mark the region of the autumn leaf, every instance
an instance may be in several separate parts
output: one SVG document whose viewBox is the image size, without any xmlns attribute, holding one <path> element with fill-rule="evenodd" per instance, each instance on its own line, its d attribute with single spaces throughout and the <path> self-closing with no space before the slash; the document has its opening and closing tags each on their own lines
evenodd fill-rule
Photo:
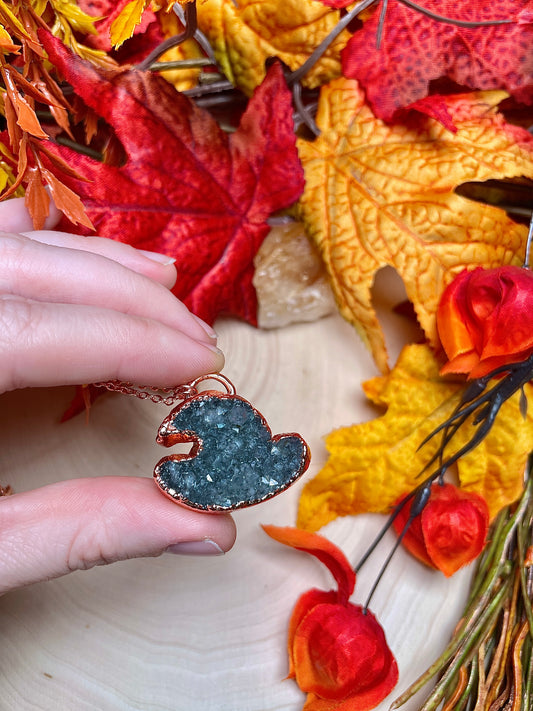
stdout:
<svg viewBox="0 0 533 711">
<path fill-rule="evenodd" d="M 111 0 L 78 0 L 81 7 L 90 14 L 95 16 L 95 26 L 98 33 L 84 39 L 91 46 L 108 52 L 119 65 L 131 64 L 135 65 L 141 62 L 158 46 L 167 38 L 176 36 L 183 31 L 183 27 L 175 13 L 165 11 L 165 4 L 155 12 L 156 3 L 152 2 L 149 8 L 144 10 L 138 24 L 134 26 L 128 40 L 126 31 L 123 37 L 118 38 L 123 42 L 118 48 L 113 49 L 113 28 L 120 26 L 115 24 L 126 10 L 128 0 L 122 0 L 118 3 Z M 189 39 L 171 48 L 158 58 L 158 62 L 175 62 L 179 60 L 203 57 L 202 50 L 194 39 Z M 174 85 L 178 91 L 184 91 L 197 85 L 199 68 L 179 69 L 161 71 L 161 76 Z M 122 20 L 128 20 L 128 15 Z"/>
<path fill-rule="evenodd" d="M 70 41 L 72 32 L 90 35 L 96 32 L 94 27 L 93 18 L 81 8 L 77 0 L 48 0 L 56 17 L 56 30 L 61 33 L 62 38 L 67 44 Z M 33 2 L 34 7 L 36 4 L 41 14 L 45 14 L 47 2 Z"/>
<path fill-rule="evenodd" d="M 396 501 L 420 483 L 419 474 L 438 448 L 439 438 L 434 438 L 419 450 L 420 444 L 434 429 L 449 417 L 458 403 L 464 385 L 439 378 L 439 366 L 428 345 L 411 345 L 404 348 L 393 371 L 388 375 L 374 378 L 363 385 L 366 394 L 372 403 L 387 409 L 384 414 L 371 421 L 338 429 L 326 437 L 329 459 L 318 475 L 305 486 L 300 499 L 297 526 L 310 531 L 317 530 L 337 517 L 367 512 L 387 513 Z M 533 415 L 529 413 L 524 421 L 520 412 L 519 393 L 503 404 L 489 435 L 476 448 L 457 462 L 458 474 L 463 489 L 481 495 L 487 502 L 492 518 L 504 506 L 516 500 L 522 491 L 524 471 L 529 452 L 533 449 Z M 468 441 L 473 432 L 472 426 L 465 424 L 453 438 L 453 452 L 457 450 Z M 533 385 L 527 384 L 525 391 L 529 400 L 533 396 Z"/>
<path fill-rule="evenodd" d="M 338 8 L 344 8 L 351 4 L 353 0 L 319 0 L 322 4 L 329 7 Z"/>
<path fill-rule="evenodd" d="M 16 54 L 20 54 L 20 47 L 14 43 L 11 36 L 4 26 L 0 23 L 0 51 L 6 54 L 10 54 L 11 53 Z"/>
<path fill-rule="evenodd" d="M 4 143 L 0 139 L 0 193 L 10 186 L 14 184 L 16 180 L 15 171 L 16 164 L 17 162 L 15 158 Z M 21 187 L 20 189 L 14 193 L 19 197 L 23 195 L 23 191 Z"/>
<path fill-rule="evenodd" d="M 240 0 L 238 4 L 231 0 L 205 0 L 198 4 L 198 24 L 209 40 L 218 62 L 226 77 L 249 96 L 265 77 L 265 62 L 268 58 L 277 57 L 293 70 L 301 66 L 325 37 L 333 30 L 340 18 L 339 12 L 325 7 L 313 0 Z M 340 51 L 345 45 L 350 35 L 345 30 L 330 46 L 324 55 L 305 76 L 302 83 L 306 86 L 316 87 L 332 78 L 340 75 Z"/>
<path fill-rule="evenodd" d="M 66 178 L 65 182 L 80 196 L 99 235 L 122 240 L 140 248 L 168 253 L 177 259 L 178 279 L 174 291 L 196 314 L 211 322 L 219 312 L 228 312 L 256 323 L 256 297 L 252 284 L 254 255 L 268 231 L 266 220 L 273 211 L 286 207 L 297 199 L 303 187 L 302 173 L 296 152 L 290 96 L 279 64 L 274 65 L 262 85 L 250 101 L 237 131 L 228 137 L 207 112 L 200 109 L 163 79 L 148 72 L 125 70 L 102 72 L 74 56 L 55 38 L 43 31 L 41 38 L 52 62 L 85 102 L 113 127 L 128 156 L 126 164 L 119 167 L 103 164 L 59 145 L 54 150 L 90 182 Z"/>
<path fill-rule="evenodd" d="M 147 4 L 144 0 L 121 0 L 117 1 L 111 0 L 78 0 L 79 7 L 89 15 L 95 18 L 96 35 L 86 37 L 86 42 L 97 49 L 109 52 L 115 44 L 120 44 L 131 37 L 135 33 L 140 34 L 146 32 L 149 25 L 155 21 L 155 14 L 149 10 L 142 12 Z M 136 9 L 139 9 L 138 16 L 132 17 Z"/>
<path fill-rule="evenodd" d="M 533 103 L 533 25 L 519 21 L 520 9 L 527 7 L 528 0 L 502 0 L 490 3 L 480 0 L 459 3 L 440 0 L 424 0 L 419 4 L 429 11 L 458 20 L 479 22 L 506 19 L 515 20 L 512 24 L 466 28 L 437 21 L 404 4 L 399 0 L 388 0 L 382 41 L 378 50 L 377 37 L 381 2 L 373 14 L 351 38 L 342 54 L 343 75 L 360 82 L 377 117 L 390 121 L 397 109 L 404 107 L 427 95 L 430 81 L 446 76 L 460 85 L 474 89 L 505 89 L 520 102 L 529 105 Z"/>
<path fill-rule="evenodd" d="M 441 97 L 458 132 L 449 132 L 437 120 L 414 111 L 403 124 L 390 126 L 375 117 L 365 102 L 364 94 L 354 80 L 339 79 L 322 88 L 316 121 L 323 133 L 313 142 L 299 140 L 298 145 L 307 183 L 298 208 L 308 234 L 319 250 L 327 268 L 341 314 L 356 327 L 383 373 L 388 367 L 384 337 L 371 301 L 371 288 L 376 272 L 387 264 L 395 268 L 401 277 L 430 344 L 437 345 L 435 315 L 439 299 L 446 284 L 463 268 L 481 265 L 488 267 L 521 262 L 527 229 L 512 222 L 502 210 L 463 198 L 453 191 L 460 183 L 516 176 L 533 177 L 533 138 L 527 131 L 507 124 L 494 107 L 506 96 L 500 91 Z"/>
<path fill-rule="evenodd" d="M 110 26 L 110 41 L 113 47 L 117 48 L 126 40 L 132 37 L 136 28 L 141 22 L 143 13 L 149 4 L 150 0 L 130 0 L 123 8 L 120 12 L 113 20 Z"/>
<path fill-rule="evenodd" d="M 533 4 L 532 0 L 527 0 L 525 4 L 516 17 L 518 23 L 523 24 L 528 24 L 533 23 Z"/>
<path fill-rule="evenodd" d="M 26 8 L 27 3 L 16 3 L 17 10 L 24 19 L 24 24 L 28 27 L 31 23 L 32 29 L 32 50 L 42 54 L 42 48 L 33 32 L 33 26 L 42 26 L 42 22 L 35 23 L 35 18 L 31 19 L 33 13 L 46 17 L 56 36 L 60 38 L 73 52 L 96 65 L 105 68 L 110 68 L 114 66 L 113 60 L 102 51 L 85 44 L 97 31 L 94 26 L 94 18 L 81 7 L 82 1 L 72 0 L 34 0 L 31 4 L 32 14 Z M 107 0 L 84 0 L 92 3 L 105 2 Z M 80 36 L 83 41 L 79 40 Z"/>
<path fill-rule="evenodd" d="M 104 389 L 90 384 L 85 385 L 80 385 L 76 387 L 74 396 L 60 418 L 61 423 L 65 422 L 79 414 L 85 411 L 86 421 L 89 421 L 90 411 L 93 402 L 100 397 L 108 392 Z"/>
</svg>

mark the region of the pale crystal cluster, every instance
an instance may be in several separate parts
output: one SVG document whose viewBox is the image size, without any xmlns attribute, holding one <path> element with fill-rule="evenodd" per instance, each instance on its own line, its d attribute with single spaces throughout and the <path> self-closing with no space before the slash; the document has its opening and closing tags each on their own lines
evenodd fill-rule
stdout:
<svg viewBox="0 0 533 711">
<path fill-rule="evenodd" d="M 335 311 L 335 303 L 323 264 L 318 254 L 307 238 L 301 223 L 296 222 L 285 225 L 273 227 L 258 252 L 254 261 L 255 269 L 253 282 L 258 296 L 258 326 L 267 329 L 282 327 L 295 322 L 314 321 Z"/>
</svg>

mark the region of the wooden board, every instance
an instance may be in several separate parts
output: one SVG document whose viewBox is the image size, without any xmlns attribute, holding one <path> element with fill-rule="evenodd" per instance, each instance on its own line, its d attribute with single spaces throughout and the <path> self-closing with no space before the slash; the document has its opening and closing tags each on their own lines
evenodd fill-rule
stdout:
<svg viewBox="0 0 533 711">
<path fill-rule="evenodd" d="M 11 593 L 0 599 L 1 710 L 198 711 L 300 711 L 305 697 L 287 676 L 286 631 L 288 618 L 298 595 L 311 587 L 332 588 L 330 574 L 311 557 L 286 549 L 270 540 L 260 529 L 261 522 L 293 526 L 302 481 L 291 490 L 260 506 L 237 513 L 238 542 L 225 557 L 194 559 L 166 554 L 157 559 L 135 560 L 97 568 Z M 228 361 L 224 372 L 267 418 L 274 432 L 299 431 L 310 443 L 314 459 L 304 481 L 313 476 L 327 459 L 322 436 L 333 429 L 377 415 L 366 402 L 359 384 L 377 372 L 354 330 L 337 315 L 316 322 L 264 333 L 236 321 L 221 321 L 216 326 Z M 88 425 L 82 416 L 61 425 L 57 421 L 73 393 L 70 388 L 13 392 L 0 397 L 2 480 L 22 491 L 55 481 L 84 476 L 119 475 L 149 476 L 163 451 L 154 442 L 156 430 L 168 409 L 124 396 L 103 397 L 94 407 Z M 450 580 L 421 566 L 400 549 L 371 603 L 400 666 L 400 683 L 393 695 L 380 708 L 384 709 L 443 648 L 460 615 L 469 574 L 466 570 Z M 322 530 L 355 562 L 384 520 L 379 515 L 340 519 Z M 380 563 L 393 540 L 391 535 L 360 575 L 353 600 L 364 601 Z M 390 353 L 396 356 L 404 336 L 394 336 Z M 391 316 L 392 331 L 402 333 L 403 326 Z"/>
</svg>

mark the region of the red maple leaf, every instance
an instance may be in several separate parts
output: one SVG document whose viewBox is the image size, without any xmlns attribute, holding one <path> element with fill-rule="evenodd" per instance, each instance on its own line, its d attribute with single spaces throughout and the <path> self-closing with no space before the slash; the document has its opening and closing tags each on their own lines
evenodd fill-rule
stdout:
<svg viewBox="0 0 533 711">
<path fill-rule="evenodd" d="M 504 89 L 514 96 L 517 101 L 528 105 L 533 103 L 533 25 L 523 21 L 531 0 L 505 0 L 458 2 L 450 0 L 421 0 L 418 4 L 436 14 L 458 20 L 475 22 L 508 19 L 516 20 L 511 24 L 466 28 L 437 21 L 405 5 L 399 0 L 389 0 L 384 23 L 383 38 L 379 50 L 376 42 L 380 13 L 379 6 L 363 27 L 352 36 L 342 54 L 343 73 L 347 77 L 357 79 L 364 88 L 375 114 L 383 120 L 391 120 L 397 109 L 405 107 L 427 95 L 431 80 L 446 77 L 463 86 L 475 89 Z"/>
<path fill-rule="evenodd" d="M 86 103 L 113 128 L 128 157 L 125 165 L 118 167 L 104 164 L 62 146 L 54 148 L 87 182 L 61 177 L 79 195 L 98 234 L 129 243 L 138 248 L 161 251 L 177 258 L 178 278 L 174 293 L 202 318 L 211 323 L 220 312 L 235 314 L 255 324 L 257 303 L 252 281 L 254 256 L 268 231 L 266 220 L 271 213 L 292 204 L 303 191 L 304 179 L 295 144 L 291 99 L 279 64 L 274 64 L 248 104 L 237 131 L 230 136 L 223 132 L 213 118 L 156 74 L 129 69 L 111 71 L 101 70 L 80 59 L 49 33 L 40 30 L 40 38 L 53 64 Z"/>
</svg>

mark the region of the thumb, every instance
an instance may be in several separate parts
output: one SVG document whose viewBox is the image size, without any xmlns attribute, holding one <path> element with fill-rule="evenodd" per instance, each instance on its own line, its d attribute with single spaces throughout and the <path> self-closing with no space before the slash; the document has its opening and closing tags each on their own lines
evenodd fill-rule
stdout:
<svg viewBox="0 0 533 711">
<path fill-rule="evenodd" d="M 28 584 L 61 576 L 73 571 L 135 557 L 156 556 L 168 549 L 173 553 L 196 554 L 222 554 L 231 548 L 235 539 L 235 526 L 230 516 L 225 514 L 206 514 L 189 510 L 174 503 L 162 495 L 150 478 L 107 477 L 103 478 L 73 480 L 50 485 L 33 491 L 0 498 L 0 527 L 2 544 L 0 548 L 0 594 Z"/>
</svg>

